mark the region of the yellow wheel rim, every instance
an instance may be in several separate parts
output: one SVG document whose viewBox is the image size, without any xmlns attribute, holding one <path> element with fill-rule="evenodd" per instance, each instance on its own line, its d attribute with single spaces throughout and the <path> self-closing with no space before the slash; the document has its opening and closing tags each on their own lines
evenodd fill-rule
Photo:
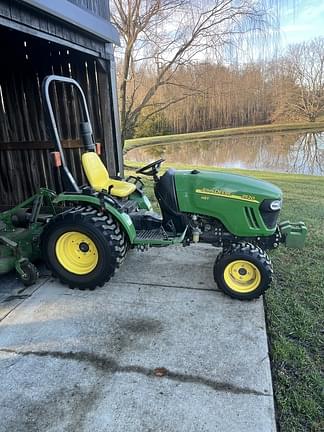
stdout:
<svg viewBox="0 0 324 432">
<path fill-rule="evenodd" d="M 224 271 L 224 280 L 228 287 L 234 291 L 241 293 L 248 293 L 253 291 L 259 287 L 261 280 L 261 274 L 259 270 L 255 265 L 248 261 L 242 260 L 236 260 L 227 265 Z"/>
<path fill-rule="evenodd" d="M 92 239 L 83 233 L 71 231 L 63 234 L 57 240 L 55 248 L 56 256 L 59 262 L 65 270 L 78 275 L 84 275 L 89 273 L 94 270 L 98 262 L 98 251 L 96 246 Z"/>
</svg>

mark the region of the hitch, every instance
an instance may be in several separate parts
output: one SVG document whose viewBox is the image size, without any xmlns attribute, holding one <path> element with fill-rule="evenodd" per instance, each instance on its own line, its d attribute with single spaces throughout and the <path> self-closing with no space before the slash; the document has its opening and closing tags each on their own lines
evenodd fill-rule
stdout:
<svg viewBox="0 0 324 432">
<path fill-rule="evenodd" d="M 284 221 L 279 224 L 279 229 L 281 236 L 281 240 L 285 245 L 286 247 L 291 248 L 303 248 L 306 238 L 307 233 L 307 229 L 306 225 L 302 222 L 292 223 L 288 221 Z"/>
</svg>

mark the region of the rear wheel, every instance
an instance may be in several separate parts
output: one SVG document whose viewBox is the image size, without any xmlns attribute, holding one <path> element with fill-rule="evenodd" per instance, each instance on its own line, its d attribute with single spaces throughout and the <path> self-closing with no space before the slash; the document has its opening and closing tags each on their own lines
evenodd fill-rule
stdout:
<svg viewBox="0 0 324 432">
<path fill-rule="evenodd" d="M 101 286 L 113 276 L 116 269 L 121 263 L 126 252 L 126 244 L 125 237 L 118 224 L 110 215 L 104 214 L 91 207 L 72 209 L 59 215 L 50 221 L 44 230 L 41 240 L 41 247 L 46 264 L 51 270 L 54 276 L 58 277 L 63 283 L 67 283 L 71 288 L 88 289 L 93 289 L 97 286 Z"/>
<path fill-rule="evenodd" d="M 273 271 L 271 261 L 265 252 L 260 248 L 249 243 L 239 243 L 222 252 L 216 259 L 214 267 L 214 279 L 220 289 L 230 296 L 237 299 L 246 300 L 254 299 L 260 297 L 269 286 L 272 280 Z"/>
</svg>

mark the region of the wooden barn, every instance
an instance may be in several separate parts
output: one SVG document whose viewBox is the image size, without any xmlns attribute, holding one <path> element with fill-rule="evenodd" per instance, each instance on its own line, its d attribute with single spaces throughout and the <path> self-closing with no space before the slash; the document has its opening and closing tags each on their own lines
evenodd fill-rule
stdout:
<svg viewBox="0 0 324 432">
<path fill-rule="evenodd" d="M 109 21 L 109 4 L 107 0 L 0 0 L 0 50 L 1 54 L 0 79 L 0 205 L 2 209 L 16 204 L 32 194 L 41 186 L 55 189 L 55 182 L 50 155 L 53 148 L 46 131 L 41 95 L 41 85 L 43 77 L 50 74 L 64 75 L 76 79 L 84 90 L 88 104 L 96 141 L 102 143 L 103 155 L 111 175 L 122 174 L 122 156 L 120 141 L 113 46 L 120 43 L 118 33 Z M 85 179 L 80 164 L 81 151 L 79 137 L 79 112 L 72 88 L 59 85 L 54 87 L 53 99 L 59 130 L 69 167 L 79 184 L 85 184 Z"/>
</svg>

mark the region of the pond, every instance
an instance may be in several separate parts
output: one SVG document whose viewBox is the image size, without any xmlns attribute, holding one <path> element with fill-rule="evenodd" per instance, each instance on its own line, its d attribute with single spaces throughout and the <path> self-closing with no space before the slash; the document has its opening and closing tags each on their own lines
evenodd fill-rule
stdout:
<svg viewBox="0 0 324 432">
<path fill-rule="evenodd" d="M 165 158 L 168 162 L 193 165 L 202 165 L 214 167 L 235 168 L 304 174 L 317 175 L 324 175 L 324 132 L 315 132 L 293 133 L 272 133 L 198 140 L 159 145 L 147 146 L 131 150 L 127 154 L 126 159 L 135 162 L 149 162 L 161 158 Z"/>
</svg>

